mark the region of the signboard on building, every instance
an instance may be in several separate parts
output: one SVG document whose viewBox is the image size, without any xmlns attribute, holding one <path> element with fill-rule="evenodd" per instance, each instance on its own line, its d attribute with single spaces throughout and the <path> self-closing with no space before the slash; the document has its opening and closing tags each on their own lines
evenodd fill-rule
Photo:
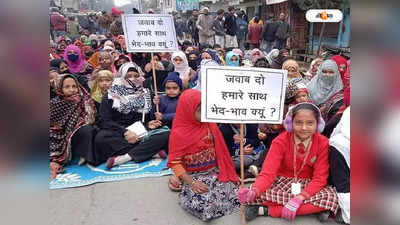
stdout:
<svg viewBox="0 0 400 225">
<path fill-rule="evenodd" d="M 187 11 L 195 9 L 199 9 L 199 0 L 176 0 L 176 10 Z"/>
</svg>

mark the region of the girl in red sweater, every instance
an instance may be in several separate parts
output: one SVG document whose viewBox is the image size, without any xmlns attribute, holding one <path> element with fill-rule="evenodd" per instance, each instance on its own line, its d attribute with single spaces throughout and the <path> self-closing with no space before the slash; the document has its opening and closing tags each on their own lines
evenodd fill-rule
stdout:
<svg viewBox="0 0 400 225">
<path fill-rule="evenodd" d="M 329 165 L 328 156 L 329 140 L 320 134 L 323 129 L 325 124 L 317 107 L 310 103 L 304 102 L 298 104 L 290 109 L 285 119 L 284 124 L 286 131 L 282 133 L 273 141 L 269 152 L 263 164 L 262 170 L 260 174 L 253 185 L 248 188 L 243 187 L 239 189 L 238 194 L 239 200 L 243 203 L 247 203 L 246 210 L 246 220 L 254 219 L 258 215 L 262 215 L 274 217 L 281 217 L 292 221 L 296 215 L 304 215 L 323 212 L 318 219 L 327 219 L 329 215 L 329 211 L 336 214 L 338 207 L 338 199 L 335 189 L 327 185 L 327 181 L 329 173 Z"/>
</svg>

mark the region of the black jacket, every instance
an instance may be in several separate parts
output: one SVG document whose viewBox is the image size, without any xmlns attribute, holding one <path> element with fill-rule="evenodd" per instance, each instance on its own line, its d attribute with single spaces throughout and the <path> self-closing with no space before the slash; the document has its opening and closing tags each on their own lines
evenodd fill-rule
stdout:
<svg viewBox="0 0 400 225">
<path fill-rule="evenodd" d="M 230 14 L 226 17 L 225 18 L 224 27 L 226 30 L 226 34 L 233 36 L 237 35 L 236 34 L 237 25 L 236 24 L 236 17 Z"/>
<path fill-rule="evenodd" d="M 273 20 L 267 20 L 265 24 L 264 25 L 263 30 L 261 35 L 265 41 L 274 41 L 275 39 L 275 34 L 277 30 L 278 26 L 277 22 Z"/>
</svg>

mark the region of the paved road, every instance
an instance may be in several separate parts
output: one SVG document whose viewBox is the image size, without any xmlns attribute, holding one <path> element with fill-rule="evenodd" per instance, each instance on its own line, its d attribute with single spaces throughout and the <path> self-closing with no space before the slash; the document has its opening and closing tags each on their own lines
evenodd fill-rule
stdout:
<svg viewBox="0 0 400 225">
<path fill-rule="evenodd" d="M 241 225 L 240 214 L 237 213 L 205 223 L 185 212 L 177 203 L 177 193 L 170 192 L 167 186 L 168 177 L 160 177 L 158 178 L 146 178 L 107 183 L 96 184 L 85 187 L 55 190 L 50 190 L 50 196 L 51 202 L 49 215 L 51 224 L 56 225 L 200 225 L 204 224 L 211 225 Z M 299 217 L 292 223 L 280 219 L 276 219 L 265 217 L 261 217 L 247 223 L 250 225 L 264 224 L 277 225 L 285 224 L 296 225 L 316 225 L 320 223 L 315 216 L 308 216 L 304 217 Z M 335 225 L 335 222 L 331 221 L 326 225 Z"/>
</svg>

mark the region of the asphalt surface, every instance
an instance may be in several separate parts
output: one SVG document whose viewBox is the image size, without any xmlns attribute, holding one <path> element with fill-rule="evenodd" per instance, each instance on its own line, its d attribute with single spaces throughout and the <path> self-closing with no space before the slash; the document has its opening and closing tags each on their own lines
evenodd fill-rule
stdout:
<svg viewBox="0 0 400 225">
<path fill-rule="evenodd" d="M 177 193 L 170 191 L 167 186 L 168 176 L 165 177 L 136 179 L 116 182 L 100 183 L 84 187 L 66 189 L 50 190 L 50 203 L 49 214 L 50 224 L 57 225 L 204 225 L 241 225 L 240 214 L 241 213 L 237 212 L 231 215 L 216 219 L 210 222 L 203 222 L 197 218 L 189 214 L 178 205 L 178 200 Z M 295 225 L 314 225 L 321 224 L 313 214 L 309 216 L 299 216 L 293 222 L 289 222 L 282 219 L 266 217 L 259 217 L 254 220 L 247 223 L 249 225 L 282 225 L 286 224 Z M 325 225 L 336 225 L 335 221 L 331 220 Z"/>
</svg>

